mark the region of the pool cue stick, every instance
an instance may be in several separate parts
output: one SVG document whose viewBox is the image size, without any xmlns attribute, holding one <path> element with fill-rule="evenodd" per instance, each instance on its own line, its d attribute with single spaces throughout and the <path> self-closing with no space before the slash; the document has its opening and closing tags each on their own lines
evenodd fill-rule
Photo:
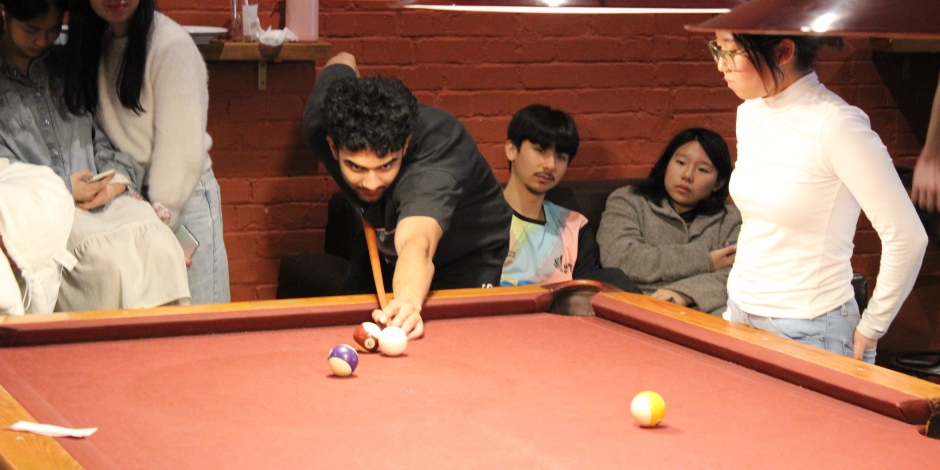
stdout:
<svg viewBox="0 0 940 470">
<path fill-rule="evenodd" d="M 365 234 L 375 284 L 379 303 L 383 310 L 387 307 L 388 302 L 384 286 L 383 276 L 378 252 L 376 235 L 374 227 L 363 217 L 362 221 Z"/>
</svg>

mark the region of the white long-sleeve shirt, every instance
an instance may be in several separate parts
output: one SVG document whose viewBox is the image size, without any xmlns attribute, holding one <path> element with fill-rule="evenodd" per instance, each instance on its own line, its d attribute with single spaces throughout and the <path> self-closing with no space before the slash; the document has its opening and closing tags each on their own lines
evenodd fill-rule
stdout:
<svg viewBox="0 0 940 470">
<path fill-rule="evenodd" d="M 882 241 L 881 265 L 874 292 L 857 330 L 870 339 L 881 338 L 912 288 L 926 251 L 927 236 L 880 137 L 871 129 L 868 116 L 819 84 L 816 73 L 810 73 L 773 97 L 745 101 L 737 110 L 738 157 L 729 188 L 743 219 L 735 262 L 728 280 L 729 297 L 746 313 L 769 317 L 812 319 L 835 308 L 853 298 L 851 257 L 859 210 L 863 209 Z"/>
<path fill-rule="evenodd" d="M 208 105 L 208 79 L 206 65 L 192 38 L 182 27 L 157 11 L 152 28 L 140 101 L 144 111 L 139 114 L 122 106 L 117 93 L 117 79 L 127 39 L 110 37 L 104 50 L 98 76 L 99 100 L 97 115 L 101 125 L 116 148 L 130 155 L 147 169 L 146 179 L 151 200 L 163 203 L 172 212 L 170 226 L 175 226 L 180 211 L 188 200 L 203 172 L 212 166 L 208 153 L 212 140 L 206 132 Z"/>
</svg>

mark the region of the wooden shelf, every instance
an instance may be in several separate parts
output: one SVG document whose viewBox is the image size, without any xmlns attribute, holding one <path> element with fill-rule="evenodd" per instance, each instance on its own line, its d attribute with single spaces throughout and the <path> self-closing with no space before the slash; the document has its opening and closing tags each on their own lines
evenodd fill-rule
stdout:
<svg viewBox="0 0 940 470">
<path fill-rule="evenodd" d="M 256 42 L 225 42 L 215 41 L 198 47 L 206 61 L 315 61 L 326 60 L 330 57 L 332 49 L 331 44 L 323 42 L 289 42 L 277 47 L 266 46 Z"/>
<path fill-rule="evenodd" d="M 900 53 L 909 53 L 924 52 L 933 53 L 940 52 L 940 39 L 898 39 L 876 38 L 870 38 L 870 46 L 873 51 Z"/>
<path fill-rule="evenodd" d="M 257 62 L 258 72 L 258 91 L 266 91 L 268 62 L 297 61 L 324 61 L 330 58 L 332 50 L 331 44 L 323 42 L 289 42 L 276 47 L 271 47 L 255 42 L 236 42 L 214 41 L 208 44 L 197 46 L 206 61 L 243 61 Z"/>
</svg>

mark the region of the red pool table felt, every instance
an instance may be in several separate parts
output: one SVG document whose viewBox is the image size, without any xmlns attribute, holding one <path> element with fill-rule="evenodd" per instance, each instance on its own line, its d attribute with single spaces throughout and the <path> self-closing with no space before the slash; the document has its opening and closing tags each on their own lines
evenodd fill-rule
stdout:
<svg viewBox="0 0 940 470">
<path fill-rule="evenodd" d="M 631 295 L 598 296 L 599 316 L 566 316 L 544 313 L 544 300 L 529 291 L 524 296 L 537 298 L 533 307 L 520 307 L 491 292 L 461 297 L 437 315 L 431 300 L 425 338 L 411 342 L 400 358 L 364 353 L 353 376 L 341 379 L 330 375 L 325 356 L 334 345 L 351 342 L 355 323 L 368 319 L 369 301 L 344 302 L 340 318 L 335 307 L 326 307 L 313 327 L 280 329 L 227 327 L 215 335 L 205 326 L 205 334 L 19 346 L 0 349 L 0 383 L 37 421 L 71 427 L 99 427 L 98 433 L 86 439 L 56 439 L 85 468 L 157 469 L 502 468 L 665 468 L 669 469 L 788 468 L 939 468 L 940 441 L 922 437 L 915 422 L 918 412 L 876 412 L 856 404 L 857 398 L 832 397 L 774 377 L 782 375 L 734 364 L 734 355 L 709 353 L 623 325 L 614 317 L 623 310 L 662 321 L 662 314 L 630 304 Z M 642 429 L 633 422 L 629 409 L 634 394 L 651 389 L 663 395 L 668 410 L 662 426 Z M 727 338 L 723 347 L 751 357 L 782 355 Z M 868 383 L 851 377 L 843 387 L 864 393 Z M 257 318 L 261 308 L 237 313 L 244 318 Z M 83 323 L 100 332 L 108 329 L 89 320 Z M 164 323 L 159 316 L 147 318 L 146 323 Z M 700 338 L 715 334 L 702 328 Z M 169 317 L 172 324 L 186 315 Z"/>
</svg>

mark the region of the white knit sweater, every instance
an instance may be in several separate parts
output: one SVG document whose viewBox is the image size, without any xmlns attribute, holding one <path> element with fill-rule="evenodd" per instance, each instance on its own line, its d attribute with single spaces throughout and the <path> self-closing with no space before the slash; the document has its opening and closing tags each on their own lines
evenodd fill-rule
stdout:
<svg viewBox="0 0 940 470">
<path fill-rule="evenodd" d="M 99 74 L 100 99 L 97 116 L 103 128 L 115 146 L 121 151 L 129 154 L 147 169 L 146 180 L 151 201 L 163 203 L 172 213 L 170 226 L 175 226 L 180 211 L 185 205 L 202 173 L 212 165 L 208 154 L 212 141 L 207 133 L 208 89 L 206 65 L 190 35 L 179 25 L 158 11 L 155 15 L 148 51 L 145 74 L 140 101 L 144 111 L 139 114 L 122 106 L 117 94 L 117 79 L 122 58 L 127 42 L 126 38 L 111 38 L 103 51 Z"/>
<path fill-rule="evenodd" d="M 880 137 L 871 130 L 868 116 L 819 84 L 816 74 L 811 72 L 772 98 L 745 101 L 737 110 L 738 159 L 730 183 L 731 194 L 744 219 L 738 241 L 736 259 L 728 280 L 729 297 L 745 312 L 766 317 L 810 319 L 838 307 L 853 297 L 851 260 L 859 209 L 863 209 L 882 241 L 881 265 L 874 292 L 857 330 L 870 339 L 882 337 L 914 284 L 926 248 L 927 236 Z"/>
</svg>

